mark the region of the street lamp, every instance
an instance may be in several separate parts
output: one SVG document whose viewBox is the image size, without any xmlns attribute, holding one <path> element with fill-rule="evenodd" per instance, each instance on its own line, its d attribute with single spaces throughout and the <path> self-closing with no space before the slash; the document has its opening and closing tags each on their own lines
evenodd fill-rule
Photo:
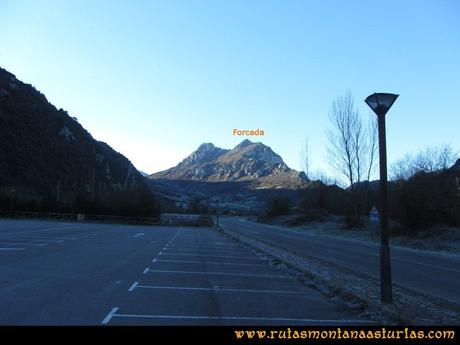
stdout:
<svg viewBox="0 0 460 345">
<path fill-rule="evenodd" d="M 216 227 L 219 228 L 219 199 L 216 199 Z"/>
<path fill-rule="evenodd" d="M 380 251 L 380 272 L 381 294 L 381 301 L 387 303 L 392 303 L 392 289 L 391 266 L 391 260 L 389 242 L 388 219 L 388 192 L 387 169 L 385 122 L 385 115 L 399 96 L 400 95 L 388 93 L 374 93 L 366 98 L 365 101 L 372 110 L 377 114 L 378 120 L 379 150 L 380 174 L 380 196 L 381 200 L 380 213 L 381 242 Z"/>
<path fill-rule="evenodd" d="M 16 190 L 13 188 L 11 189 L 11 193 L 10 210 L 10 217 L 13 218 L 14 218 L 13 214 L 14 206 L 14 202 L 15 194 Z"/>
</svg>

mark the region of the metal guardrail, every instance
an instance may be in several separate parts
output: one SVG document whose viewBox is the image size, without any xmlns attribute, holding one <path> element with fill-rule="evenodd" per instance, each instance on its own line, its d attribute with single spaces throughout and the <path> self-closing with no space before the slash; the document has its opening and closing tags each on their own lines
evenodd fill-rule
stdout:
<svg viewBox="0 0 460 345">
<path fill-rule="evenodd" d="M 91 215 L 85 214 L 63 213 L 28 212 L 14 211 L 16 212 L 4 211 L 0 211 L 0 218 L 27 219 L 40 219 L 63 220 L 86 222 L 97 222 L 120 223 L 136 224 L 153 225 L 157 225 L 161 224 L 161 217 L 136 217 L 126 216 L 104 215 Z"/>
</svg>

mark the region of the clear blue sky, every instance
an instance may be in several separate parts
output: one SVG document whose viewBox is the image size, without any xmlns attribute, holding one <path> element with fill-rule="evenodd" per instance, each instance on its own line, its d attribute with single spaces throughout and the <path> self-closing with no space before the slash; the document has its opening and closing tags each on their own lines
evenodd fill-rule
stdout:
<svg viewBox="0 0 460 345">
<path fill-rule="evenodd" d="M 262 128 L 266 134 L 262 141 L 279 153 L 290 167 L 299 169 L 299 152 L 305 137 L 309 137 L 313 168 L 326 167 L 326 131 L 329 124 L 328 116 L 331 100 L 351 89 L 364 115 L 372 117 L 362 99 L 375 91 L 400 93 L 399 98 L 387 117 L 388 159 L 392 161 L 426 146 L 447 143 L 460 150 L 460 2 L 456 0 L 337 1 L 223 0 L 204 1 L 194 0 L 130 1 L 104 0 L 0 0 L 0 65 L 43 92 L 52 103 L 67 110 L 98 139 L 105 141 L 132 160 L 136 167 L 147 172 L 153 172 L 173 166 L 202 143 L 211 142 L 220 147 L 231 148 L 245 138 L 232 137 L 232 128 Z"/>
</svg>

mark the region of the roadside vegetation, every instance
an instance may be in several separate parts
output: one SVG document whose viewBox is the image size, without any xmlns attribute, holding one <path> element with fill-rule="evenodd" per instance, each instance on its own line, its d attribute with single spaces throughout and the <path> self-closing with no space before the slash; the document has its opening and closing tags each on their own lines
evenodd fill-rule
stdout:
<svg viewBox="0 0 460 345">
<path fill-rule="evenodd" d="M 312 172 L 312 166 L 309 155 L 308 138 L 301 152 L 301 162 L 309 181 L 309 187 L 301 191 L 296 200 L 276 197 L 268 199 L 258 221 L 294 226 L 316 222 L 335 222 L 340 219 L 340 231 L 371 233 L 373 228 L 369 223 L 369 213 L 373 207 L 379 208 L 379 181 L 375 180 L 378 167 L 378 149 L 376 125 L 374 121 L 364 122 L 355 106 L 350 92 L 338 98 L 332 103 L 330 114 L 331 127 L 327 134 L 329 143 L 328 150 L 328 162 L 337 174 L 332 177 L 320 172 Z M 438 238 L 448 241 L 459 241 L 460 217 L 460 154 L 449 145 L 442 145 L 437 147 L 429 147 L 420 152 L 407 155 L 390 166 L 389 196 L 390 230 L 393 237 L 399 237 L 402 242 L 409 242 L 413 239 L 424 240 Z M 416 246 L 423 247 L 420 241 Z"/>
</svg>

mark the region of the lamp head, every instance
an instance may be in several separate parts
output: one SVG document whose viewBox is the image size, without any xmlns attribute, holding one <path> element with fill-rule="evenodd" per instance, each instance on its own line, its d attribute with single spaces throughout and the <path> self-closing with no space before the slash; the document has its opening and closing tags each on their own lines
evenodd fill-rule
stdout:
<svg viewBox="0 0 460 345">
<path fill-rule="evenodd" d="M 398 97 L 400 95 L 388 93 L 374 93 L 366 98 L 365 101 L 372 110 L 379 116 L 384 116 L 392 106 Z"/>
</svg>

